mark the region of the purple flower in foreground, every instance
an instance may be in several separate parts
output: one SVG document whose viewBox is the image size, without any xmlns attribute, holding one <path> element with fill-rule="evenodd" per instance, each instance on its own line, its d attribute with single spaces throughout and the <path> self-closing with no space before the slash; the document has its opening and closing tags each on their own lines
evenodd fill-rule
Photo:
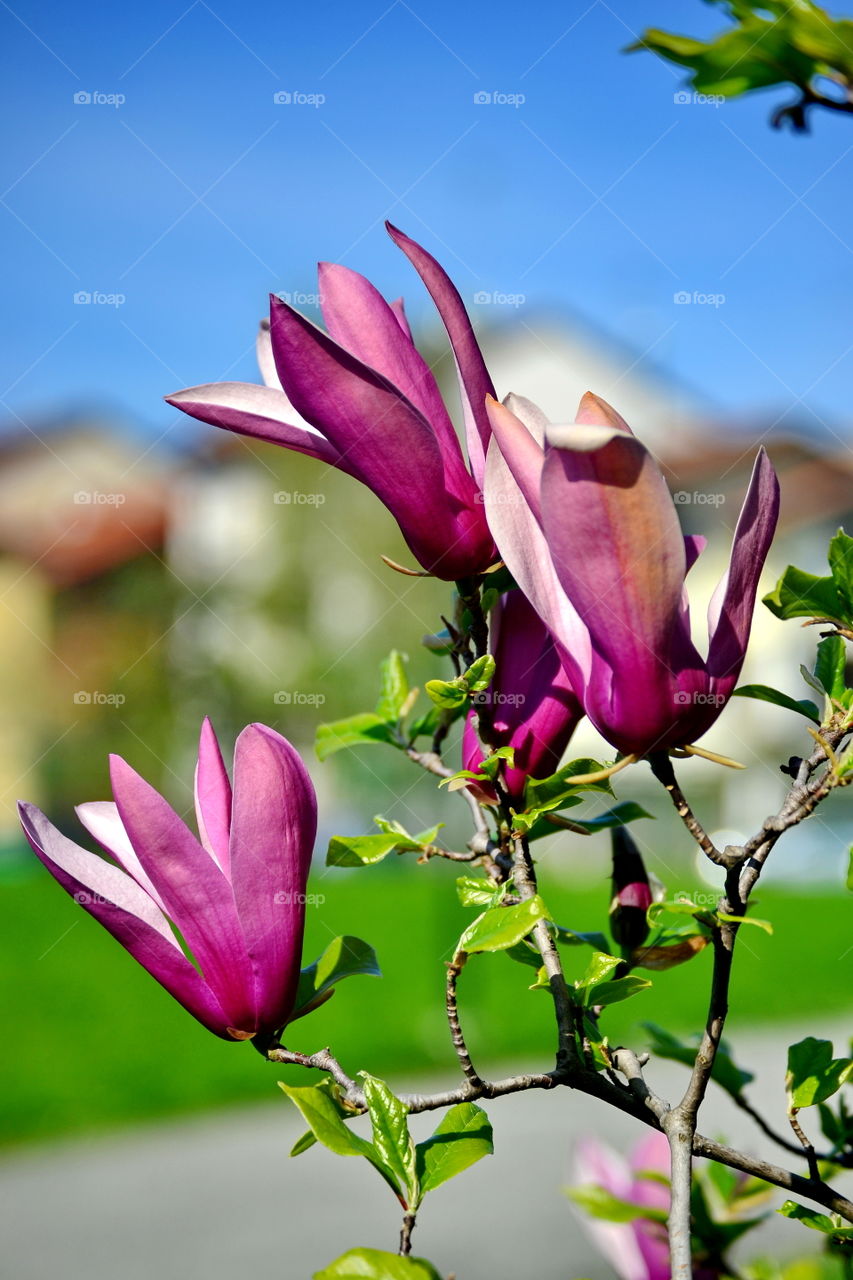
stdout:
<svg viewBox="0 0 853 1280">
<path fill-rule="evenodd" d="M 668 1179 L 670 1167 L 668 1142 L 662 1133 L 653 1132 L 636 1145 L 627 1159 L 593 1139 L 581 1139 L 576 1147 L 575 1174 L 579 1184 L 600 1186 L 617 1199 L 657 1210 L 669 1210 L 670 1190 L 660 1177 Z M 660 1223 L 639 1218 L 629 1223 L 615 1223 L 584 1217 L 584 1224 L 604 1257 L 609 1261 L 621 1280 L 670 1280 L 669 1249 L 665 1227 Z"/>
<path fill-rule="evenodd" d="M 225 1039 L 243 1040 L 280 1031 L 292 1012 L 300 971 L 306 886 L 316 828 L 316 799 L 312 784 L 298 753 L 283 737 L 261 724 L 251 724 L 238 737 L 235 748 L 233 793 L 212 726 L 206 719 L 201 732 L 195 790 L 198 839 L 167 802 L 122 759 L 112 755 L 110 765 L 114 802 L 90 802 L 76 808 L 80 821 L 115 862 L 87 851 L 61 834 L 35 805 L 18 805 L 24 832 L 38 858 L 65 889 L 127 949 L 131 955 L 203 1025 Z M 196 964 L 182 951 L 171 926 L 178 930 Z"/>
<path fill-rule="evenodd" d="M 471 470 L 466 465 L 457 435 L 431 370 L 414 345 L 401 300 L 389 304 L 366 278 L 344 266 L 325 262 L 319 265 L 320 301 L 327 334 L 274 294 L 270 299 L 270 321 L 258 337 L 258 359 L 265 385 L 228 382 L 191 387 L 166 398 L 168 402 L 201 421 L 310 455 L 360 480 L 378 496 L 395 518 L 410 549 L 425 571 L 451 581 L 482 572 L 498 558 L 483 512 L 481 489 L 489 430 L 485 400 L 494 391 L 460 294 L 439 264 L 419 245 L 388 224 L 389 233 L 420 273 L 447 330 L 458 370 Z"/>
<path fill-rule="evenodd" d="M 531 402 L 510 396 L 505 405 L 489 402 L 493 438 L 488 455 L 485 495 L 488 518 L 503 559 L 556 640 L 589 719 L 619 752 L 641 756 L 689 745 L 713 724 L 735 687 L 745 655 L 758 581 L 775 529 L 779 505 L 778 479 L 763 449 L 759 452 L 734 536 L 729 568 L 713 597 L 708 611 L 709 655 L 703 659 L 693 644 L 684 581 L 705 540 L 682 535 L 673 501 L 655 461 L 617 413 L 597 397 L 586 394 L 574 425 L 552 426 Z"/>
<path fill-rule="evenodd" d="M 491 612 L 489 646 L 497 664 L 489 690 L 478 696 L 489 705 L 495 745 L 514 748 L 514 764 L 505 770 L 504 781 L 511 800 L 522 800 L 527 777 L 545 778 L 555 771 L 583 712 L 555 644 L 540 618 L 520 591 L 510 591 Z M 485 753 L 476 731 L 476 713 L 471 711 L 466 721 L 462 741 L 463 768 L 475 771 Z M 485 783 L 483 796 L 494 803 L 495 793 Z"/>
</svg>

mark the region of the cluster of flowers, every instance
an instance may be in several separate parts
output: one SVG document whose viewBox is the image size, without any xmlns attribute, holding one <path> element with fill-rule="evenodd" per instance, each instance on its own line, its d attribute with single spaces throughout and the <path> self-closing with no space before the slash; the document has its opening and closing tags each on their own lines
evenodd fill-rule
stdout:
<svg viewBox="0 0 853 1280">
<path fill-rule="evenodd" d="M 573 424 L 551 424 L 531 401 L 510 395 L 499 404 L 460 294 L 434 257 L 391 226 L 390 234 L 415 267 L 437 307 L 455 357 L 464 414 L 468 463 L 434 377 L 414 344 L 401 299 L 389 304 L 364 277 L 338 264 L 320 266 L 320 293 L 325 332 L 275 295 L 257 341 L 263 385 L 225 383 L 196 386 L 168 398 L 171 404 L 208 423 L 309 455 L 367 484 L 393 515 L 422 570 L 447 581 L 474 580 L 502 559 L 519 588 L 504 595 L 491 620 L 493 734 L 515 752 L 505 783 L 515 798 L 528 778 L 551 774 L 584 715 L 617 751 L 640 758 L 690 744 L 713 724 L 733 690 L 745 656 L 758 580 L 774 532 L 779 500 L 777 478 L 763 450 L 759 453 L 734 536 L 730 565 L 709 606 L 707 659 L 693 645 L 684 576 L 702 550 L 703 539 L 683 536 L 675 507 L 656 461 L 615 410 L 590 393 L 584 396 Z M 316 825 L 316 798 L 305 768 L 291 744 L 267 727 L 251 724 L 236 742 L 233 793 L 212 728 L 204 724 L 196 780 L 197 839 L 167 803 L 120 759 L 112 762 L 113 803 L 80 805 L 79 819 L 114 861 L 87 852 L 64 837 L 34 806 L 21 805 L 25 834 L 48 870 L 203 1024 L 225 1038 L 242 1039 L 279 1032 L 292 1014 L 301 955 L 305 888 Z M 472 712 L 462 739 L 467 768 L 483 756 Z M 175 925 L 199 967 L 193 966 L 174 936 Z"/>
</svg>

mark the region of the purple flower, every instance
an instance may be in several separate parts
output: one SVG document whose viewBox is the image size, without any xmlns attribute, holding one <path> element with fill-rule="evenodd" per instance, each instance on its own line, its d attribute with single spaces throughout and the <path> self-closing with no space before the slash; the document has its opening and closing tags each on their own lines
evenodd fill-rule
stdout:
<svg viewBox="0 0 853 1280">
<path fill-rule="evenodd" d="M 619 752 L 641 756 L 689 745 L 713 724 L 735 687 L 745 655 L 758 581 L 775 529 L 779 505 L 778 481 L 764 450 L 760 449 L 734 536 L 730 565 L 710 603 L 708 657 L 702 658 L 692 642 L 685 576 L 704 546 L 704 539 L 682 536 L 676 510 L 656 462 L 613 408 L 587 393 L 573 425 L 552 427 L 536 407 L 519 397 L 488 404 L 494 439 L 489 449 L 485 493 L 489 524 L 508 568 L 554 636 L 590 721 Z"/>
<path fill-rule="evenodd" d="M 449 336 L 458 370 L 471 470 L 466 465 L 455 430 L 431 370 L 414 345 L 401 300 L 388 304 L 368 280 L 343 265 L 324 263 L 319 268 L 321 307 L 327 334 L 278 297 L 270 296 L 270 321 L 258 337 L 258 359 L 265 385 L 229 382 L 192 387 L 167 398 L 168 402 L 200 420 L 312 456 L 353 476 L 371 489 L 393 514 L 412 553 L 426 571 L 449 581 L 483 572 L 497 557 L 483 511 L 481 490 L 489 428 L 485 404 L 493 388 L 461 297 L 441 266 L 419 245 L 388 224 L 389 233 L 417 269 L 434 301 Z"/>
<path fill-rule="evenodd" d="M 316 796 L 299 754 L 283 737 L 264 725 L 252 724 L 241 732 L 235 745 L 233 793 L 212 725 L 205 719 L 201 733 L 195 788 L 198 839 L 159 793 L 118 756 L 109 759 L 114 802 L 90 802 L 76 808 L 81 822 L 114 862 L 87 851 L 61 834 L 35 805 L 20 803 L 19 811 L 25 835 L 39 859 L 63 887 L 128 950 L 131 955 L 204 1026 L 225 1039 L 241 1040 L 279 1032 L 292 1013 L 300 971 L 306 886 L 316 828 Z M 176 940 L 173 925 L 183 939 L 194 964 Z"/>
<path fill-rule="evenodd" d="M 627 828 L 623 826 L 614 828 L 611 833 L 612 855 L 612 896 L 609 914 L 611 932 L 615 942 L 630 954 L 642 945 L 650 931 L 647 919 L 647 912 L 653 901 L 651 885 L 639 848 Z"/>
<path fill-rule="evenodd" d="M 580 1184 L 600 1186 L 617 1199 L 657 1210 L 669 1211 L 670 1189 L 660 1178 L 669 1178 L 670 1165 L 668 1144 L 664 1134 L 653 1132 L 636 1145 L 627 1160 L 594 1139 L 583 1139 L 576 1144 L 575 1175 Z M 628 1223 L 614 1223 L 592 1218 L 583 1220 L 603 1256 L 609 1261 L 621 1280 L 670 1280 L 669 1249 L 665 1225 L 640 1218 Z M 645 1173 L 653 1174 L 651 1178 L 640 1176 Z"/>
<path fill-rule="evenodd" d="M 514 764 L 505 770 L 504 783 L 512 801 L 522 800 L 527 777 L 544 778 L 555 771 L 583 712 L 552 637 L 521 591 L 511 591 L 493 608 L 490 619 L 490 649 L 497 665 L 489 690 L 479 697 L 489 704 L 495 745 L 514 748 Z M 462 741 L 463 768 L 475 771 L 485 754 L 476 730 L 476 713 L 472 710 L 466 721 Z M 486 785 L 483 789 L 484 797 L 494 803 L 495 793 Z"/>
</svg>

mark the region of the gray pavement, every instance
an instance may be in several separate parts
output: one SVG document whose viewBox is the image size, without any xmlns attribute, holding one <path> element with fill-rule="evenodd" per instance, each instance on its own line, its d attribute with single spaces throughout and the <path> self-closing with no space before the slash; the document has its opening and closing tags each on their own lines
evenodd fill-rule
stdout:
<svg viewBox="0 0 853 1280">
<path fill-rule="evenodd" d="M 397 1204 L 377 1174 L 357 1159 L 343 1159 L 317 1146 L 294 1161 L 288 1159 L 289 1148 L 304 1126 L 284 1098 L 259 1106 L 157 1126 L 108 1139 L 44 1146 L 0 1160 L 0 1275 L 3 1280 L 221 1280 L 238 1275 L 274 1275 L 285 1280 L 308 1280 L 313 1272 L 356 1244 L 394 1250 L 399 1221 Z M 592 1130 L 619 1148 L 632 1143 L 641 1132 L 638 1125 L 590 1099 L 564 1091 L 510 1096 L 487 1105 L 495 1130 L 496 1153 L 428 1197 L 414 1236 L 415 1249 L 461 1280 L 509 1280 L 536 1275 L 537 1280 L 607 1280 L 613 1274 L 596 1256 L 561 1188 L 572 1181 L 572 1147 L 575 1137 Z M 751 1095 L 775 1123 L 785 1126 L 779 1048 L 799 1035 L 751 1036 L 739 1054 L 743 1064 L 759 1073 Z M 702 1125 L 703 1130 L 777 1159 L 774 1147 L 715 1089 Z M 810 1251 L 810 1232 L 777 1218 L 761 1242 L 769 1255 Z M 687 1078 L 684 1068 L 662 1063 L 655 1067 L 654 1082 L 667 1097 Z M 430 1131 L 437 1118 L 421 1116 L 412 1121 L 418 1139 Z M 822 1028 L 806 1028 L 798 1034 L 830 1034 Z M 846 1041 L 845 1028 L 836 1028 L 836 1045 Z"/>
</svg>

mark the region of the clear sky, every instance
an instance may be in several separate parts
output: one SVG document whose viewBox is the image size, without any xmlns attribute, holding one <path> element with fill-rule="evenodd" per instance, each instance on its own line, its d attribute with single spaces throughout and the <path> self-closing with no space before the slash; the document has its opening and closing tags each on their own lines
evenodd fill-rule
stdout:
<svg viewBox="0 0 853 1280">
<path fill-rule="evenodd" d="M 253 334 L 270 290 L 312 295 L 317 258 L 338 260 L 365 272 L 389 295 L 405 294 L 416 323 L 430 322 L 422 287 L 381 227 L 388 216 L 442 258 L 469 303 L 478 292 L 525 296 L 528 317 L 544 306 L 579 313 L 738 417 L 767 412 L 787 424 L 807 409 L 845 436 L 853 382 L 851 175 L 853 121 L 817 116 L 810 138 L 772 132 L 766 118 L 785 91 L 725 105 L 676 101 L 681 74 L 651 55 L 620 52 L 648 24 L 699 34 L 724 25 L 715 9 L 693 0 L 619 0 L 514 4 L 431 0 L 317 0 L 313 3 L 156 0 L 142 4 L 5 0 L 0 11 L 7 64 L 0 90 L 9 124 L 2 156 L 5 328 L 0 355 L 3 402 L 24 423 L 71 404 L 105 403 L 153 433 L 185 434 L 190 424 L 159 401 L 162 394 L 199 381 L 255 377 Z M 507 303 L 474 306 L 477 323 L 517 314 Z M 725 296 L 722 304 L 673 301 L 679 293 Z M 78 292 L 124 298 L 75 304 Z"/>
</svg>

